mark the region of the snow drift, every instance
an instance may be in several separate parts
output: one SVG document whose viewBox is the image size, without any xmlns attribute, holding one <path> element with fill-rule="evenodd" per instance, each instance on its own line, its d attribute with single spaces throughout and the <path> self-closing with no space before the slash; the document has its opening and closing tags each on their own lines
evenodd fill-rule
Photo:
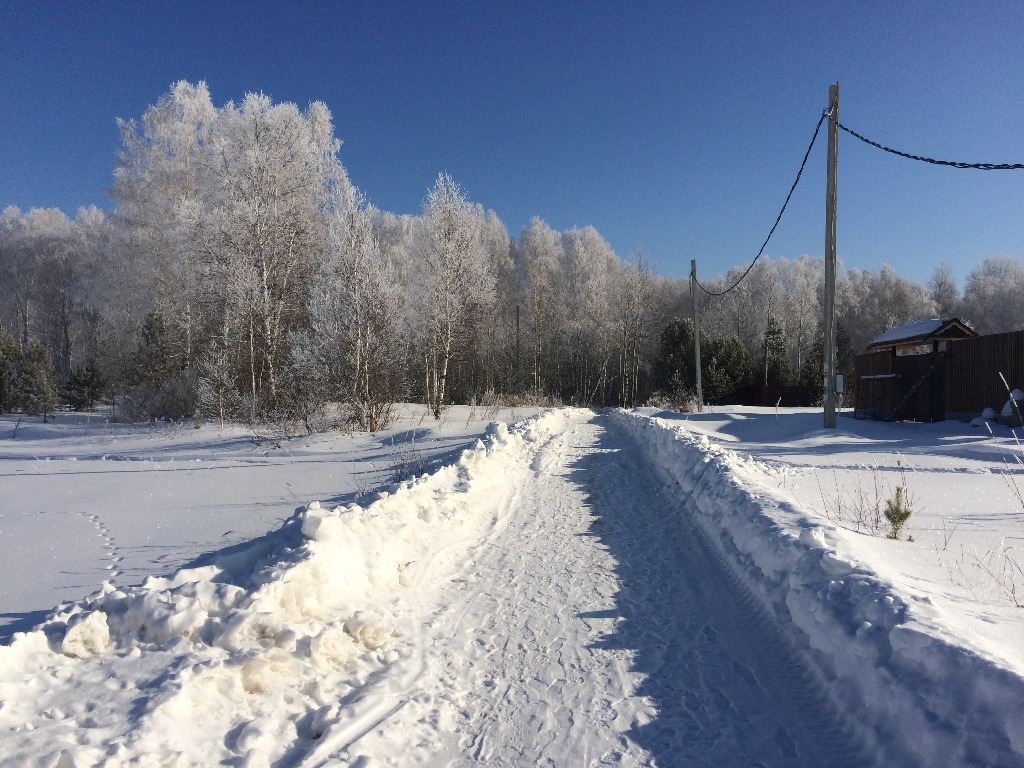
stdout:
<svg viewBox="0 0 1024 768">
<path fill-rule="evenodd" d="M 515 425 L 491 424 L 484 438 L 451 465 L 382 493 L 372 503 L 327 509 L 314 500 L 273 534 L 216 554 L 167 578 L 149 578 L 138 588 L 118 589 L 108 583 L 92 596 L 61 607 L 36 631 L 16 634 L 10 646 L 0 648 L 0 724 L 5 728 L 4 764 L 41 766 L 104 765 L 192 765 L 234 760 L 253 767 L 309 753 L 313 746 L 329 746 L 333 728 L 371 722 L 375 713 L 360 711 L 360 691 L 389 668 L 387 677 L 398 681 L 418 663 L 396 639 L 415 630 L 415 608 L 401 605 L 403 585 L 425 586 L 447 578 L 460 557 L 494 525 L 540 448 L 561 429 L 563 415 L 554 411 Z"/>
<path fill-rule="evenodd" d="M 649 457 L 689 500 L 701 529 L 719 550 L 732 571 L 780 622 L 833 693 L 837 707 L 873 741 L 880 754 L 889 754 L 901 764 L 929 766 L 1024 765 L 1024 679 L 975 652 L 952 643 L 920 616 L 927 606 L 913 606 L 873 572 L 842 551 L 828 545 L 831 523 L 807 516 L 748 479 L 751 460 L 712 444 L 706 436 L 657 418 L 620 412 L 614 418 L 630 429 Z"/>
</svg>

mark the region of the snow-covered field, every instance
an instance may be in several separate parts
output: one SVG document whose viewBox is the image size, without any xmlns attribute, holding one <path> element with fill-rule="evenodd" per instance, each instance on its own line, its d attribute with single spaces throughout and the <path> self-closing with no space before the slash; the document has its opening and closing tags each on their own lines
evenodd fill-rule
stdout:
<svg viewBox="0 0 1024 768">
<path fill-rule="evenodd" d="M 1008 429 L 860 422 L 841 416 L 838 430 L 823 430 L 819 411 L 731 408 L 705 413 L 553 411 L 541 414 L 453 407 L 440 424 L 408 405 L 392 430 L 377 436 L 321 435 L 272 444 L 254 442 L 243 429 L 109 425 L 103 417 L 60 416 L 52 425 L 0 421 L 0 765 L 609 765 L 1024 765 L 1024 555 L 1024 470 L 1014 461 L 1022 452 Z M 915 509 L 898 541 L 884 538 L 888 523 L 874 514 L 903 482 Z M 428 476 L 396 483 L 423 468 Z"/>
</svg>

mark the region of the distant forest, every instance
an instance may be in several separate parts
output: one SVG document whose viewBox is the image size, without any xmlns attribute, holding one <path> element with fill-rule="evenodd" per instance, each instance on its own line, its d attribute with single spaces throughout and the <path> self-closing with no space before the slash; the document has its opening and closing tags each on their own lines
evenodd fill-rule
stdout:
<svg viewBox="0 0 1024 768">
<path fill-rule="evenodd" d="M 654 275 L 642 252 L 620 259 L 593 227 L 558 232 L 536 217 L 513 239 L 496 214 L 467 199 L 455 180 L 442 173 L 425 196 L 420 216 L 396 215 L 370 207 L 341 167 L 329 109 L 315 102 L 304 111 L 257 94 L 216 108 L 204 83 L 179 82 L 138 120 L 123 121 L 111 192 L 114 212 L 83 208 L 72 221 L 59 210 L 6 208 L 0 216 L 0 410 L 45 414 L 66 403 L 81 409 L 114 402 L 122 419 L 228 419 L 293 431 L 344 428 L 375 430 L 387 425 L 395 401 L 426 402 L 438 416 L 449 403 L 549 403 L 631 406 L 651 401 L 683 403 L 694 397 L 690 282 Z M 821 385 L 823 259 L 761 260 L 736 289 L 719 298 L 700 297 L 705 399 L 722 402 L 747 383 Z M 837 289 L 839 372 L 850 372 L 853 356 L 887 328 L 923 318 L 958 316 L 983 334 L 1024 328 L 1024 266 L 1018 258 L 992 257 L 977 265 L 960 291 L 947 264 L 938 264 L 924 286 L 891 270 L 839 270 Z M 711 291 L 731 285 L 747 265 L 703 283 Z"/>
</svg>

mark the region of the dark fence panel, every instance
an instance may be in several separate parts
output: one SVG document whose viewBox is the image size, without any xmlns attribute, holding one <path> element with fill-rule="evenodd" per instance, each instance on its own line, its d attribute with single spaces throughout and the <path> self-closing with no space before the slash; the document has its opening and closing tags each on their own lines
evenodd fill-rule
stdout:
<svg viewBox="0 0 1024 768">
<path fill-rule="evenodd" d="M 854 393 L 855 415 L 862 418 L 937 421 L 949 418 L 967 418 L 979 415 L 987 406 L 999 411 L 1009 396 L 999 374 L 1003 373 L 1010 387 L 1024 389 L 1024 330 L 947 342 L 945 352 L 924 355 L 896 356 L 890 351 L 868 353 L 856 357 L 854 363 Z"/>
<path fill-rule="evenodd" d="M 933 353 L 931 354 L 896 357 L 896 371 L 900 373 L 902 386 L 897 401 L 894 405 L 894 419 L 924 422 L 945 420 L 945 353 Z"/>
<path fill-rule="evenodd" d="M 999 375 L 1000 371 L 1005 375 L 1010 387 L 1024 389 L 1024 330 L 949 342 L 947 354 L 947 387 L 946 410 L 950 416 L 978 415 L 987 407 L 992 407 L 999 411 L 1008 398 L 1008 394 Z"/>
<path fill-rule="evenodd" d="M 854 417 L 881 420 L 938 421 L 945 419 L 945 361 L 943 352 L 920 355 L 897 356 L 891 350 L 860 355 L 854 359 Z"/>
<path fill-rule="evenodd" d="M 897 358 L 890 350 L 878 352 L 867 353 L 854 357 L 854 379 L 855 383 L 862 376 L 885 375 L 892 374 L 894 362 Z"/>
</svg>

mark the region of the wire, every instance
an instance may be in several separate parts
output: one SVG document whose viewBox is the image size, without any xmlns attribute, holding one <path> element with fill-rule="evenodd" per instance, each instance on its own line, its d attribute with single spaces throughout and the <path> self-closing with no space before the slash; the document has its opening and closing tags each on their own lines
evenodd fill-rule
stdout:
<svg viewBox="0 0 1024 768">
<path fill-rule="evenodd" d="M 970 163 L 940 160 L 899 151 L 868 139 L 860 134 L 845 126 L 837 120 L 833 120 L 837 127 L 856 138 L 869 145 L 895 155 L 909 159 L 937 165 L 965 169 L 992 170 L 1024 170 L 1024 163 L 1012 164 L 980 163 Z"/>
<path fill-rule="evenodd" d="M 784 203 L 776 219 L 758 253 L 746 270 L 730 287 L 722 291 L 711 291 L 695 279 L 696 285 L 708 296 L 715 297 L 724 295 L 735 289 L 748 275 L 764 252 L 782 217 L 799 182 L 823 122 L 830 115 L 826 109 L 820 117 L 795 179 L 787 195 Z"/>
</svg>

